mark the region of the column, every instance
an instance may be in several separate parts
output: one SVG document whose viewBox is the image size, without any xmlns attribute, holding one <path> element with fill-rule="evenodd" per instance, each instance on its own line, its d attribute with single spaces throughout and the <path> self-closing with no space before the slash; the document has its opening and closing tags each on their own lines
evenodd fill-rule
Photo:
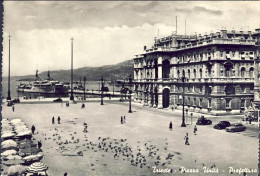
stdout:
<svg viewBox="0 0 260 176">
<path fill-rule="evenodd" d="M 158 90 L 158 109 L 162 109 L 163 107 L 163 98 L 162 95 L 163 97 L 162 92 L 163 88 L 162 85 L 159 85 Z"/>
<path fill-rule="evenodd" d="M 161 80 L 162 78 L 162 57 L 159 57 L 158 60 L 158 79 Z"/>
</svg>

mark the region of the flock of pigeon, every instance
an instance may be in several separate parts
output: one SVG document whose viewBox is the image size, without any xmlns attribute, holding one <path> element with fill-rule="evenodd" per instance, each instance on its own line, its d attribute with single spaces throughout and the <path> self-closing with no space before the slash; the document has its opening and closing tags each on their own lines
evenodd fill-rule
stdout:
<svg viewBox="0 0 260 176">
<path fill-rule="evenodd" d="M 159 168 L 173 168 L 174 159 L 182 160 L 181 152 L 172 152 L 168 151 L 168 142 L 166 137 L 165 142 L 160 148 L 155 145 L 153 145 L 151 141 L 147 141 L 142 143 L 142 145 L 140 141 L 137 141 L 137 145 L 132 147 L 128 144 L 127 139 L 113 139 L 109 137 L 98 137 L 95 142 L 88 139 L 88 133 L 79 134 L 76 132 L 69 131 L 65 131 L 66 129 L 53 128 L 48 131 L 53 133 L 48 133 L 42 134 L 47 141 L 51 139 L 56 142 L 57 147 L 56 150 L 60 152 L 60 154 L 68 156 L 84 156 L 84 151 L 91 150 L 94 152 L 101 152 L 101 156 L 104 157 L 106 153 L 111 155 L 114 159 L 121 159 L 127 162 L 134 167 L 152 169 L 153 165 Z M 69 136 L 71 139 L 63 139 L 63 136 Z M 80 141 L 80 135 L 84 135 L 84 139 Z M 69 133 L 69 135 L 60 135 L 63 133 Z M 92 162 L 90 166 L 95 166 Z M 214 164 L 210 168 L 216 167 Z M 197 163 L 196 159 L 194 162 Z M 173 169 L 170 170 L 173 172 Z M 204 164 L 201 165 L 205 166 Z"/>
</svg>

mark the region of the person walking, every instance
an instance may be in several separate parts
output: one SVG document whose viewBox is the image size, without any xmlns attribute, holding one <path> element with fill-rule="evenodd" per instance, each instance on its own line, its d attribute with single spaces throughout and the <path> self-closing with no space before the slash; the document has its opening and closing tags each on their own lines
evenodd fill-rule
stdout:
<svg viewBox="0 0 260 176">
<path fill-rule="evenodd" d="M 124 115 L 124 123 L 126 123 L 126 117 Z"/>
<path fill-rule="evenodd" d="M 169 128 L 172 132 L 172 122 L 170 122 L 169 127 Z"/>
<path fill-rule="evenodd" d="M 189 139 L 188 134 L 187 132 L 185 138 L 184 136 L 185 144 L 186 145 L 191 145 L 189 143 Z"/>
<path fill-rule="evenodd" d="M 52 124 L 55 124 L 55 120 L 54 115 L 52 119 Z"/>
<path fill-rule="evenodd" d="M 123 116 L 121 116 L 121 124 L 123 124 Z"/>
<path fill-rule="evenodd" d="M 13 104 L 12 109 L 14 113 L 15 109 L 14 105 Z"/>
<path fill-rule="evenodd" d="M 194 131 L 194 135 L 196 135 L 197 129 L 196 125 L 195 124 Z"/>
<path fill-rule="evenodd" d="M 33 136 L 36 129 L 34 125 L 32 125 L 31 129 Z"/>
<path fill-rule="evenodd" d="M 60 123 L 60 121 L 61 119 L 59 115 L 57 119 L 58 123 L 59 125 Z"/>
</svg>

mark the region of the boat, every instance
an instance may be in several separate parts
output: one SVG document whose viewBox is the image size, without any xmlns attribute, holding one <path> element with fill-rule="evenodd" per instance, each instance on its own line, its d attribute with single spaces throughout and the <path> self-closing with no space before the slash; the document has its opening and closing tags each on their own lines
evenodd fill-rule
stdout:
<svg viewBox="0 0 260 176">
<path fill-rule="evenodd" d="M 63 82 L 53 80 L 53 79 L 50 75 L 50 71 L 48 71 L 47 78 L 44 80 L 41 79 L 38 74 L 38 70 L 36 70 L 36 77 L 34 81 L 33 82 L 25 83 L 20 83 L 18 86 L 18 87 L 17 91 L 20 97 L 29 98 L 48 97 L 68 97 L 68 95 L 69 85 L 62 83 Z"/>
</svg>

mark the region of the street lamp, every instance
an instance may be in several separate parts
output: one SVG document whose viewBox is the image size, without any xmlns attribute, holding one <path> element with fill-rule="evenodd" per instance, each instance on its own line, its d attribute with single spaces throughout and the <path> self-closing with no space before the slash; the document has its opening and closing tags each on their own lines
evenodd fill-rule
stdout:
<svg viewBox="0 0 260 176">
<path fill-rule="evenodd" d="M 9 37 L 9 63 L 8 67 L 9 65 L 8 70 L 8 93 L 7 100 L 11 100 L 10 86 L 10 37 L 11 39 L 10 33 L 8 37 Z"/>
<path fill-rule="evenodd" d="M 182 122 L 181 127 L 186 127 L 185 120 L 184 104 L 184 98 L 185 100 L 184 95 L 184 91 L 185 93 L 184 88 L 184 82 L 188 80 L 187 79 L 184 75 L 183 77 L 179 79 L 182 81 L 183 94 L 182 107 L 183 105 L 182 116 Z"/>
<path fill-rule="evenodd" d="M 130 74 L 129 79 L 129 88 L 130 86 L 129 91 L 129 109 L 128 113 L 132 113 L 131 104 L 131 99 L 132 89 L 131 91 L 132 79 Z"/>
<path fill-rule="evenodd" d="M 105 105 L 103 103 L 103 93 L 104 81 L 102 75 L 101 78 L 101 105 Z"/>
<path fill-rule="evenodd" d="M 114 95 L 114 86 L 115 82 L 116 81 L 112 80 L 113 86 L 113 97 Z"/>
<path fill-rule="evenodd" d="M 83 100 L 86 100 L 85 94 L 86 84 L 85 86 L 86 82 L 86 76 L 84 76 L 84 93 Z"/>
<path fill-rule="evenodd" d="M 73 90 L 73 38 L 71 38 L 71 93 L 70 100 L 74 101 Z"/>
</svg>

